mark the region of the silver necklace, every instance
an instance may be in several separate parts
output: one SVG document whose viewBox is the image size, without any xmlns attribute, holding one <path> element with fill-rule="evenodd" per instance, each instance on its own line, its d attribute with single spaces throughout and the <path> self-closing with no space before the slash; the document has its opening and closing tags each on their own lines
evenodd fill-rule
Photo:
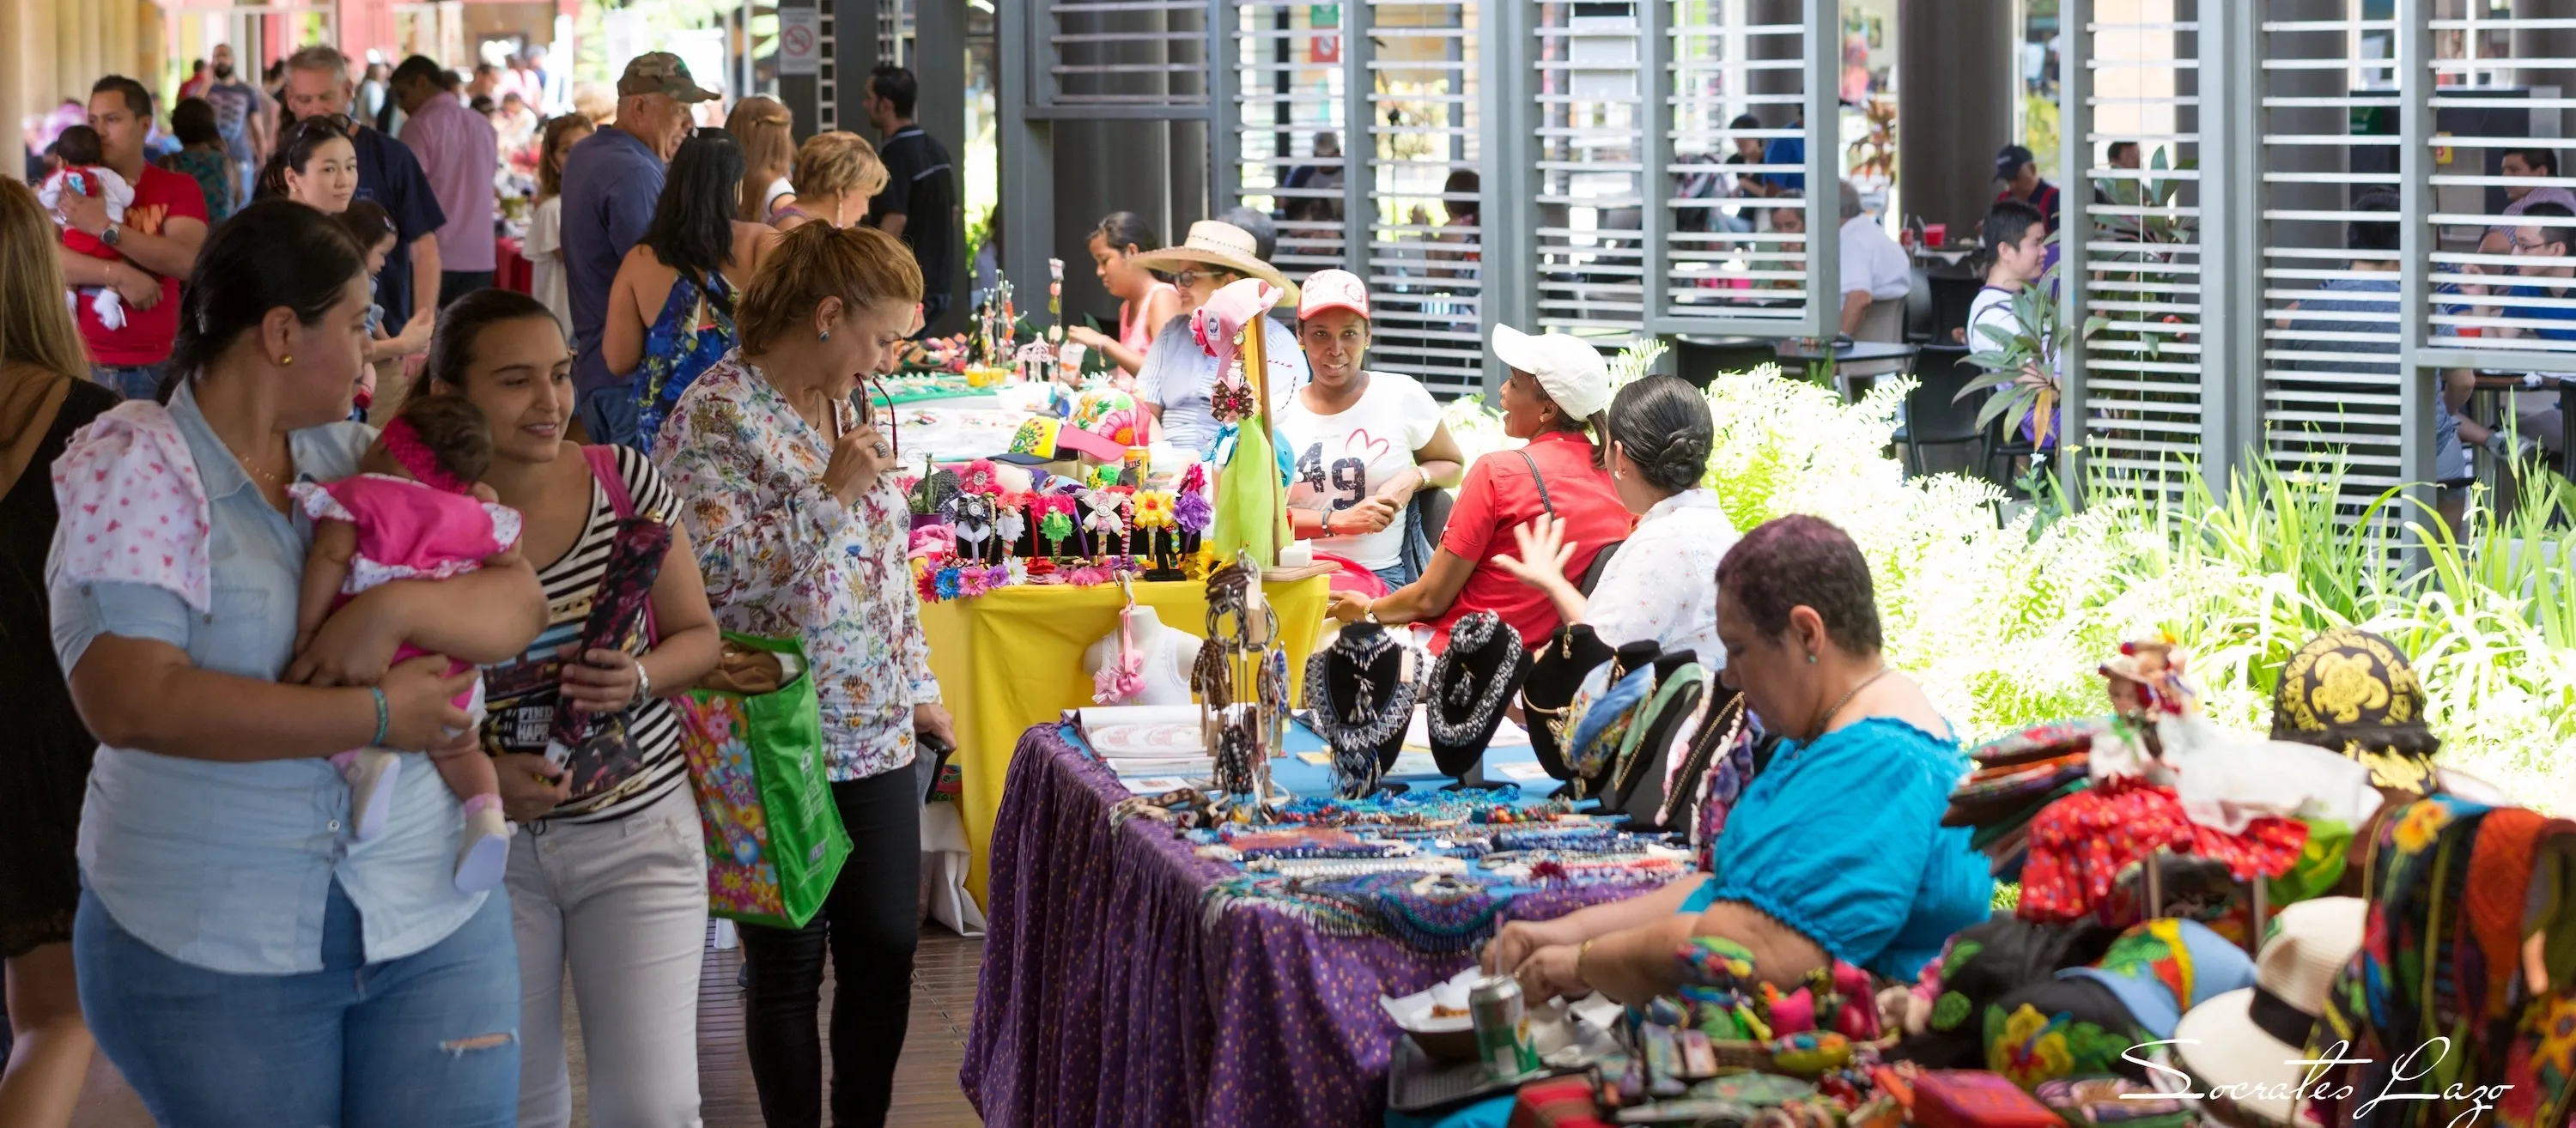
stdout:
<svg viewBox="0 0 2576 1128">
<path fill-rule="evenodd" d="M 1509 674 L 1515 664 L 1506 651 L 1480 694 L 1471 691 L 1471 675 L 1457 656 L 1477 652 L 1497 641 L 1516 649 L 1522 644 L 1518 632 L 1493 612 L 1481 612 L 1462 618 L 1452 630 L 1450 646 L 1435 663 L 1431 683 L 1435 694 L 1444 697 L 1447 707 L 1470 707 L 1464 718 L 1453 724 L 1447 720 L 1443 702 L 1434 702 L 1427 712 L 1426 723 L 1433 742 L 1453 747 L 1468 744 L 1491 732 L 1494 719 L 1511 687 Z M 1444 694 L 1439 689 L 1444 685 L 1450 686 Z"/>
<path fill-rule="evenodd" d="M 1891 672 L 1890 668 L 1883 665 L 1878 671 L 1854 685 L 1821 716 L 1816 726 L 1816 737 L 1822 737 L 1836 715 L 1861 691 Z"/>
<path fill-rule="evenodd" d="M 1378 752 L 1411 718 L 1416 694 L 1414 684 L 1399 677 L 1392 689 L 1380 689 L 1370 677 L 1371 668 L 1399 645 L 1382 632 L 1365 640 L 1346 644 L 1338 638 L 1333 646 L 1309 656 L 1304 695 L 1319 728 L 1334 752 L 1332 770 L 1336 793 L 1347 799 L 1373 792 L 1383 775 Z M 1357 692 L 1347 705 L 1334 700 L 1328 670 L 1335 658 L 1353 663 Z"/>
</svg>

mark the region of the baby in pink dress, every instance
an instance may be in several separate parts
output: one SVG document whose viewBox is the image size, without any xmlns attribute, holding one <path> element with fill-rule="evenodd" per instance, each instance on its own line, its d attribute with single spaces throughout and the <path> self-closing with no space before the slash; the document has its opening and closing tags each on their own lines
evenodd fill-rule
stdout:
<svg viewBox="0 0 2576 1128">
<path fill-rule="evenodd" d="M 300 654 L 328 616 L 359 594 L 394 580 L 436 580 L 473 572 L 487 560 L 516 551 L 522 519 L 477 481 L 489 464 L 493 444 L 487 421 L 478 407 L 457 395 L 411 398 L 366 453 L 356 475 L 332 483 L 296 483 L 289 491 L 316 525 L 302 580 L 296 648 Z M 506 865 L 510 827 L 502 816 L 495 766 L 479 748 L 431 753 L 433 765 L 463 805 L 465 828 L 453 878 L 458 889 L 472 893 L 499 885 Z M 372 747 L 349 750 L 331 758 L 352 786 L 353 836 L 370 840 L 384 828 L 401 762 L 392 751 Z M 478 727 L 484 719 L 482 682 L 454 701 Z M 428 652 L 406 642 L 393 656 L 396 663 Z M 473 668 L 456 662 L 450 675 Z"/>
</svg>

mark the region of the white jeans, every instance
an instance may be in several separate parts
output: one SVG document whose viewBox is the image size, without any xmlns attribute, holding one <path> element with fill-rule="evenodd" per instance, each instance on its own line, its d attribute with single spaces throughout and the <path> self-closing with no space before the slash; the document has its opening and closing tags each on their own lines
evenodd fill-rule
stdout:
<svg viewBox="0 0 2576 1128">
<path fill-rule="evenodd" d="M 564 971 L 568 962 L 587 1056 L 589 1123 L 637 1128 L 698 1128 L 701 1122 L 696 1049 L 697 995 L 708 917 L 703 833 L 689 788 L 684 786 L 645 810 L 605 823 L 545 826 L 542 833 L 515 835 L 506 875 L 522 978 L 520 1125 L 524 1128 L 562 1128 L 571 1122 L 572 1102 L 563 1024 Z"/>
</svg>

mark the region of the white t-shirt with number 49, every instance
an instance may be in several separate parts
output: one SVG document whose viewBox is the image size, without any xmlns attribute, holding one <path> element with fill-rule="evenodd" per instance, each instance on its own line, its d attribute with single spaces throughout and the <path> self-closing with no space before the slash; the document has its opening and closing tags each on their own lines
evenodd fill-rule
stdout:
<svg viewBox="0 0 2576 1128">
<path fill-rule="evenodd" d="M 1417 381 L 1401 374 L 1369 371 L 1367 388 L 1349 408 L 1331 415 L 1316 414 L 1304 406 L 1302 394 L 1292 395 L 1278 417 L 1278 429 L 1287 441 L 1294 474 L 1288 492 L 1289 506 L 1326 513 L 1352 508 L 1387 485 L 1394 477 L 1416 465 L 1414 452 L 1427 444 L 1442 422 L 1439 406 Z M 1377 533 L 1319 538 L 1312 543 L 1317 550 L 1342 556 L 1374 571 L 1400 563 L 1405 526 L 1401 518 Z"/>
</svg>

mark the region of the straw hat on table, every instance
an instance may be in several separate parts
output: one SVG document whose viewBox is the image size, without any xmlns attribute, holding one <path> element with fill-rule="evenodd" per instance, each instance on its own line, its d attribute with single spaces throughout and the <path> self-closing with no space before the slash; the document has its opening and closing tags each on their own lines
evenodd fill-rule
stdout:
<svg viewBox="0 0 2576 1128">
<path fill-rule="evenodd" d="M 1130 261 L 1143 269 L 1169 274 L 1191 265 L 1212 266 L 1241 276 L 1262 279 L 1284 290 L 1283 303 L 1297 303 L 1300 290 L 1281 272 L 1257 256 L 1258 244 L 1253 234 L 1236 225 L 1220 221 L 1206 220 L 1193 223 L 1183 244 L 1137 254 Z"/>
</svg>

